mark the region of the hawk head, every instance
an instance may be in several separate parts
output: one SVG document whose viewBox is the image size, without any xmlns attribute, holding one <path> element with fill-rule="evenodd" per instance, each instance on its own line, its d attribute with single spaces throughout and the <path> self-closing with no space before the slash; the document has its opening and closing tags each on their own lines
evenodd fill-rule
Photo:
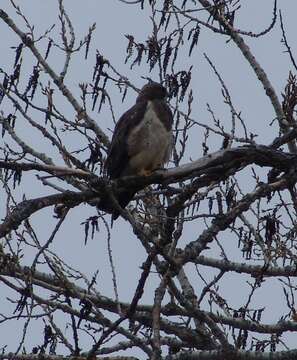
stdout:
<svg viewBox="0 0 297 360">
<path fill-rule="evenodd" d="M 136 100 L 137 103 L 142 101 L 155 100 L 159 99 L 160 100 L 165 100 L 168 95 L 165 87 L 158 83 L 153 82 L 147 83 L 149 84 L 144 85 L 139 94 Z"/>
</svg>

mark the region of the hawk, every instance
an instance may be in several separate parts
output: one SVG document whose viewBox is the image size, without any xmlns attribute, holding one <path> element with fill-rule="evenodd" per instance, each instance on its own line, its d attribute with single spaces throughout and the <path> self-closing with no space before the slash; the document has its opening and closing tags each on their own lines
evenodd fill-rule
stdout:
<svg viewBox="0 0 297 360">
<path fill-rule="evenodd" d="M 146 176 L 150 175 L 154 170 L 162 168 L 169 161 L 171 154 L 173 142 L 172 128 L 173 118 L 172 113 L 166 102 L 167 92 L 164 86 L 154 82 L 150 82 L 142 88 L 136 100 L 136 104 L 121 116 L 115 128 L 105 165 L 105 169 L 110 179 L 116 179 L 125 176 L 139 175 Z M 130 189 L 125 192 L 118 195 L 118 200 L 120 206 L 124 208 L 134 196 L 139 189 Z M 114 211 L 112 218 L 115 219 L 120 215 Z"/>
</svg>

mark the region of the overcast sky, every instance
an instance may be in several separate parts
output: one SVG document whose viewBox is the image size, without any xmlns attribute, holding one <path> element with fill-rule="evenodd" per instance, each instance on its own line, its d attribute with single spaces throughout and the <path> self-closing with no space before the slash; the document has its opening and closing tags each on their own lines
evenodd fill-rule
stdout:
<svg viewBox="0 0 297 360">
<path fill-rule="evenodd" d="M 263 144 L 269 144 L 277 134 L 277 124 L 270 128 L 266 125 L 274 119 L 273 109 L 260 84 L 239 51 L 232 42 L 226 42 L 226 38 L 221 38 L 203 28 L 198 45 L 190 59 L 185 55 L 183 65 L 194 65 L 192 85 L 195 98 L 192 116 L 200 122 L 210 123 L 211 119 L 205 104 L 210 103 L 226 127 L 230 126 L 230 116 L 221 96 L 221 87 L 202 54 L 206 52 L 222 75 L 228 87 L 237 110 L 241 110 L 249 131 L 260 134 L 256 142 Z M 135 67 L 131 71 L 128 63 L 124 64 L 127 41 L 124 34 L 133 34 L 138 41 L 145 41 L 151 28 L 148 9 L 140 10 L 138 6 L 126 5 L 116 0 L 87 0 L 81 1 L 65 0 L 65 7 L 72 20 L 78 39 L 84 38 L 88 29 L 95 21 L 97 25 L 88 62 L 83 62 L 79 55 L 74 58 L 70 73 L 66 78 L 66 83 L 78 97 L 79 93 L 78 83 L 91 81 L 96 48 L 124 75 L 130 78 L 136 86 L 141 87 L 144 83 L 143 77 L 150 76 L 157 81 L 156 74 L 149 74 L 146 67 Z M 63 254 L 64 260 L 90 277 L 99 268 L 98 289 L 105 295 L 114 297 L 107 252 L 106 233 L 103 228 L 85 247 L 84 242 L 84 230 L 80 223 L 90 216 L 95 214 L 95 210 L 85 205 L 72 209 L 72 215 L 67 220 L 53 245 L 53 249 L 59 254 Z M 118 280 L 120 298 L 124 301 L 130 301 L 141 273 L 139 268 L 146 257 L 144 250 L 130 230 L 129 226 L 120 219 L 113 228 L 112 245 Z M 263 38 L 247 40 L 256 57 L 267 73 L 278 94 L 282 93 L 290 68 L 289 60 L 282 44 L 279 22 L 274 29 Z M 36 34 L 41 34 L 53 24 L 58 24 L 51 35 L 57 39 L 59 35 L 58 10 L 57 0 L 16 0 L 31 24 L 35 24 Z M 257 32 L 268 26 L 272 18 L 273 1 L 244 0 L 235 23 L 236 27 Z M 1 56 L 0 67 L 9 72 L 12 70 L 14 51 L 10 46 L 17 46 L 19 41 L 3 22 L 0 22 L 0 50 Z M 296 41 L 296 19 L 297 5 L 296 1 L 280 1 L 288 37 L 293 49 Z M 51 211 L 47 210 L 34 217 L 33 223 L 38 224 L 37 232 L 45 243 L 56 223 Z M 134 103 L 136 94 L 131 91 L 123 104 L 115 90 L 111 90 L 116 119 Z M 202 157 L 202 131 L 192 135 L 185 161 Z M 17 129 L 27 141 L 46 152 L 48 150 L 42 138 L 27 129 L 26 124 L 18 123 Z M 91 115 L 106 132 L 111 137 L 109 129 L 114 127 L 110 113 L 104 109 L 99 115 L 95 110 Z M 0 7 L 8 13 L 25 32 L 25 24 L 16 14 L 9 0 L 1 0 Z M 5 328 L 5 334 L 0 327 L 1 344 L 15 344 L 15 330 L 9 324 Z M 42 194 L 44 190 L 43 186 L 30 187 L 31 182 L 30 178 L 24 178 L 27 198 L 33 198 Z M 196 225 L 187 229 L 183 239 L 184 243 L 194 240 L 199 234 L 202 227 Z M 58 50 L 54 50 L 48 60 L 58 73 L 62 69 Z M 142 302 L 151 302 L 153 294 L 149 291 L 160 281 L 157 277 L 151 276 L 151 288 L 147 287 Z M 279 308 L 281 298 L 275 297 L 275 301 L 271 305 L 271 321 L 276 321 L 273 310 Z M 233 284 L 226 281 L 223 293 L 226 295 L 234 289 Z M 268 280 L 263 287 L 269 297 L 274 293 Z M 231 305 L 235 307 L 240 304 L 241 296 L 233 296 Z M 255 300 L 255 307 L 263 305 L 263 292 Z M 218 150 L 220 145 L 214 140 L 210 144 L 210 151 Z M 237 244 L 230 242 L 226 246 L 230 255 Z M 30 72 L 35 62 L 28 60 L 24 65 Z M 31 253 L 24 256 L 24 265 L 30 265 Z M 70 107 L 65 105 L 65 112 L 69 117 L 74 116 Z M 4 215 L 3 201 L 0 201 L 0 216 Z M 63 99 L 56 97 L 57 104 L 63 107 Z M 79 148 L 81 144 L 71 143 L 72 149 Z M 19 202 L 23 196 L 19 193 Z M 30 339 L 28 344 L 30 352 Z"/>
</svg>

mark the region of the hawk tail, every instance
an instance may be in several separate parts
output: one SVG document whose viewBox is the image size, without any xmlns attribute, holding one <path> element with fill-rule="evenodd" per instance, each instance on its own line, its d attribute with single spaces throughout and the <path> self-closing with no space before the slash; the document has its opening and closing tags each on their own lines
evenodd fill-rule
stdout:
<svg viewBox="0 0 297 360">
<path fill-rule="evenodd" d="M 133 189 L 130 190 L 126 190 L 117 195 L 117 200 L 120 206 L 124 209 L 129 203 L 133 198 L 137 190 Z M 115 209 L 112 213 L 112 218 L 113 222 L 115 220 L 119 217 L 120 213 L 116 210 Z"/>
</svg>

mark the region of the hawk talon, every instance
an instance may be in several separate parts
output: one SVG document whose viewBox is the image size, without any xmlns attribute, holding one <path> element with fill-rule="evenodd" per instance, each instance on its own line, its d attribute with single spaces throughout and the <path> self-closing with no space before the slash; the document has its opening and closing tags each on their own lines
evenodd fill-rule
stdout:
<svg viewBox="0 0 297 360">
<path fill-rule="evenodd" d="M 152 175 L 153 171 L 144 169 L 145 170 L 142 170 L 139 174 L 140 176 L 144 176 L 147 177 L 151 175 Z"/>
<path fill-rule="evenodd" d="M 160 165 L 161 166 L 158 166 L 155 170 L 154 168 L 154 172 L 157 171 L 164 171 L 168 170 L 164 167 Z"/>
</svg>

